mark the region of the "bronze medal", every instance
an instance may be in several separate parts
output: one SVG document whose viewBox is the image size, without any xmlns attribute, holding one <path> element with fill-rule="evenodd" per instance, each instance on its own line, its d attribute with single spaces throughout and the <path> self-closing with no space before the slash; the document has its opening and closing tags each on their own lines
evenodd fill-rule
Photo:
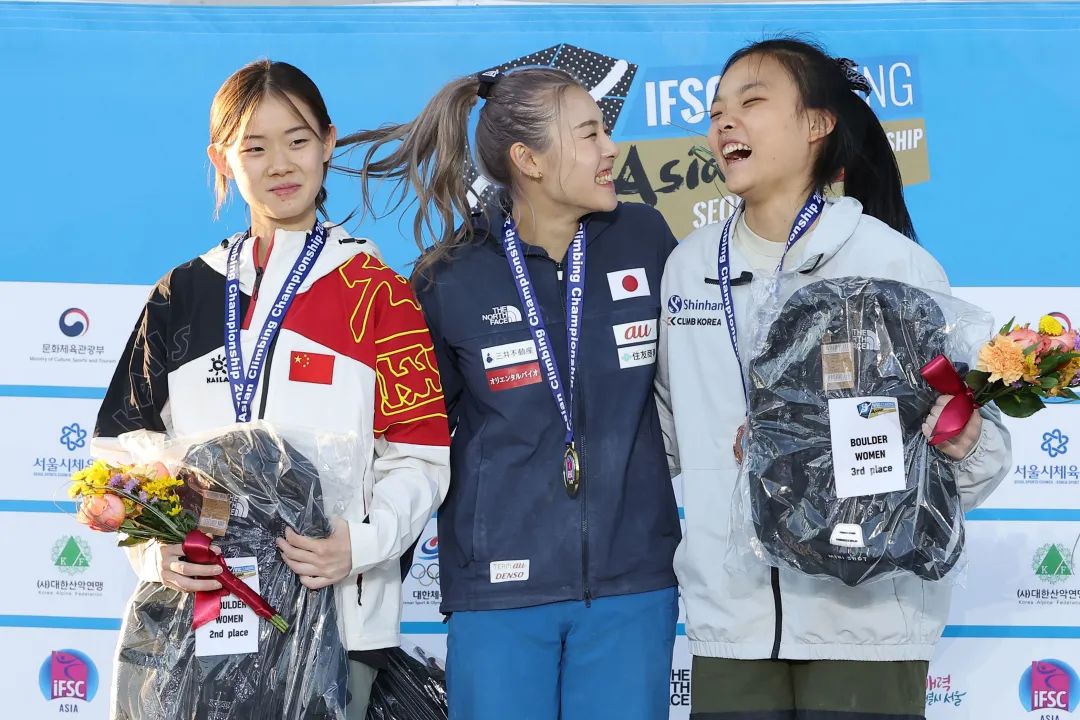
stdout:
<svg viewBox="0 0 1080 720">
<path fill-rule="evenodd" d="M 746 427 L 745 423 L 740 425 L 736 433 L 732 449 L 737 463 L 741 465 L 744 453 L 743 448 L 744 444 Z"/>
</svg>

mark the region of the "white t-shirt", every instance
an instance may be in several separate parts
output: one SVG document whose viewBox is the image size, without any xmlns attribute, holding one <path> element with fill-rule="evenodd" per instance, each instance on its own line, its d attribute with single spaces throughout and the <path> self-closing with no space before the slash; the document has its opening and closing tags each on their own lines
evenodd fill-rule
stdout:
<svg viewBox="0 0 1080 720">
<path fill-rule="evenodd" d="M 771 241 L 756 234 L 748 226 L 745 219 L 745 214 L 741 214 L 733 231 L 733 244 L 746 258 L 755 274 L 770 274 L 774 273 L 784 252 L 784 243 Z M 790 269 L 798 266 L 802 253 L 803 242 L 809 235 L 804 235 L 792 248 L 785 261 L 785 268 Z"/>
</svg>

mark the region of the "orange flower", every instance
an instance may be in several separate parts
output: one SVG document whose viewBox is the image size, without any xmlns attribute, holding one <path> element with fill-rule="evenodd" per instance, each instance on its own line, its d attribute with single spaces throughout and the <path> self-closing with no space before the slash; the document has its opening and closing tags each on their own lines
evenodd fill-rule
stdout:
<svg viewBox="0 0 1080 720">
<path fill-rule="evenodd" d="M 1014 340 L 1004 336 L 998 335 L 992 339 L 981 348 L 979 352 L 976 369 L 990 373 L 989 382 L 994 382 L 1000 380 L 1006 384 L 1010 384 L 1020 380 L 1024 376 L 1025 366 L 1025 360 L 1022 346 Z"/>
<path fill-rule="evenodd" d="M 104 532 L 114 532 L 118 530 L 125 518 L 125 510 L 123 501 L 118 497 L 109 493 L 85 497 L 76 515 L 77 520 L 94 530 Z"/>
</svg>

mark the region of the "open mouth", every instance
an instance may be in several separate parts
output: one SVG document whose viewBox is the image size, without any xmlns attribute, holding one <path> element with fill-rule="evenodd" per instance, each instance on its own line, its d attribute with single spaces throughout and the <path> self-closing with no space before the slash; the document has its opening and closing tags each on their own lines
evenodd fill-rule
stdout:
<svg viewBox="0 0 1080 720">
<path fill-rule="evenodd" d="M 722 153 L 725 160 L 730 163 L 748 159 L 752 153 L 752 149 L 748 145 L 741 143 L 728 143 L 722 147 Z"/>
<path fill-rule="evenodd" d="M 612 176 L 612 172 L 610 169 L 601 172 L 596 175 L 594 179 L 594 182 L 599 185 L 604 185 L 612 183 L 613 179 Z"/>
</svg>

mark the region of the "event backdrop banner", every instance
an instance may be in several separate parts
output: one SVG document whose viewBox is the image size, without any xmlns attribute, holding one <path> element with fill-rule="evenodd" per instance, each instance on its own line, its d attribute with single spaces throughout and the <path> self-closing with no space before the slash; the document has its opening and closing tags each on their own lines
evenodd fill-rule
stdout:
<svg viewBox="0 0 1080 720">
<path fill-rule="evenodd" d="M 622 200 L 646 202 L 662 211 L 678 237 L 730 216 L 734 200 L 700 150 L 719 71 L 729 54 L 749 42 L 785 32 L 809 36 L 856 62 L 872 88 L 867 101 L 882 120 L 900 165 L 919 240 L 942 262 L 958 294 L 989 309 L 1000 320 L 1033 320 L 1050 309 L 1080 314 L 1074 188 L 1078 141 L 1080 5 L 1029 3 L 968 4 L 599 6 L 228 8 L 0 2 L 0 60 L 5 80 L 3 196 L 7 219 L 0 233 L 0 332 L 8 341 L 0 359 L 0 447 L 5 467 L 0 480 L 0 555 L 6 559 L 0 605 L 1 693 L 11 718 L 106 717 L 117 628 L 135 579 L 112 539 L 76 525 L 64 493 L 65 477 L 86 463 L 96 408 L 150 285 L 165 272 L 246 226 L 242 203 L 234 200 L 215 222 L 206 153 L 208 111 L 213 92 L 234 69 L 262 56 L 298 64 L 319 84 L 340 133 L 411 119 L 445 81 L 494 67 L 549 65 L 575 73 L 599 102 L 619 144 L 615 186 Z M 1064 720 L 1080 706 L 1080 586 L 1074 561 L 1080 533 L 1080 406 L 1057 404 L 1030 420 L 1011 422 L 1014 467 L 985 505 L 969 514 L 970 563 L 927 683 L 928 717 Z M 404 590 L 406 639 L 445 655 L 445 626 L 441 623 L 437 529 L 433 520 L 419 541 Z M 376 242 L 390 265 L 407 274 L 417 254 L 408 218 L 354 214 L 346 226 Z M 690 660 L 682 623 L 671 681 L 671 718 L 689 717 Z M 360 203 L 356 180 L 334 173 L 328 181 L 331 217 L 344 221 Z M 474 169 L 468 176 L 474 203 L 494 191 Z M 206 369 L 208 383 L 223 370 L 213 358 Z M 354 166 L 360 158 L 344 154 L 335 162 Z"/>
</svg>

